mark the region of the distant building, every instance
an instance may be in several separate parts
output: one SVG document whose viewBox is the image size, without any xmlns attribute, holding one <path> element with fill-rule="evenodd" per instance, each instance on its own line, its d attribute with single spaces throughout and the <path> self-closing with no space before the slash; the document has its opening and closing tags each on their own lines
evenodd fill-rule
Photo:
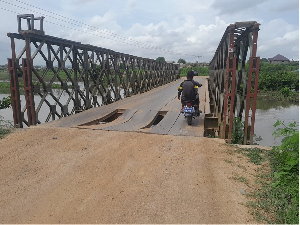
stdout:
<svg viewBox="0 0 300 225">
<path fill-rule="evenodd" d="M 269 62 L 275 64 L 289 63 L 290 61 L 289 59 L 279 54 L 278 54 L 272 58 L 268 58 Z"/>
</svg>

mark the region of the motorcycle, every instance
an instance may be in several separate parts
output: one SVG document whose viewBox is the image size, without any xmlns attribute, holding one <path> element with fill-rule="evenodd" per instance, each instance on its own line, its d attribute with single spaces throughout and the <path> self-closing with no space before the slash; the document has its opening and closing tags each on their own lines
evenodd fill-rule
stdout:
<svg viewBox="0 0 300 225">
<path fill-rule="evenodd" d="M 187 101 L 183 109 L 183 112 L 184 116 L 187 120 L 188 125 L 192 125 L 192 119 L 195 119 L 195 117 L 200 115 L 200 111 L 197 113 L 193 104 L 191 101 Z"/>
</svg>

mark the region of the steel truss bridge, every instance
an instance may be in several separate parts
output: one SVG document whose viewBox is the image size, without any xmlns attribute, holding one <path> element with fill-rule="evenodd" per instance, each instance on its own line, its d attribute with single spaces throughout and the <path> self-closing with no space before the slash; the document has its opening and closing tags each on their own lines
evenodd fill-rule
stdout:
<svg viewBox="0 0 300 225">
<path fill-rule="evenodd" d="M 240 122 L 244 122 L 244 144 L 252 144 L 253 140 L 257 93 L 259 73 L 260 58 L 256 56 L 257 50 L 257 44 L 259 25 L 256 21 L 251 22 L 237 22 L 228 26 L 221 40 L 213 58 L 210 63 L 209 81 L 211 112 L 212 112 L 211 119 L 217 121 L 216 130 L 221 138 L 232 140 L 233 125 Z"/>
<path fill-rule="evenodd" d="M 36 18 L 31 14 L 18 15 L 18 33 L 8 33 L 7 35 L 11 40 L 12 57 L 8 59 L 8 68 L 10 77 L 12 106 L 15 127 L 20 128 L 55 120 L 93 108 L 109 104 L 134 95 L 146 92 L 154 88 L 167 84 L 180 78 L 180 71 L 177 64 L 158 62 L 152 59 L 143 58 L 117 52 L 107 49 L 46 35 L 43 29 L 43 17 Z M 244 144 L 251 144 L 253 140 L 259 65 L 259 59 L 256 55 L 259 24 L 255 22 L 241 22 L 228 26 L 210 64 L 209 82 L 210 114 L 205 115 L 204 125 L 206 134 L 214 134 L 231 142 L 234 121 L 238 119 L 244 123 Z M 22 24 L 25 20 L 27 29 L 22 29 Z M 43 112 L 47 114 L 46 118 L 42 119 Z M 20 98 L 24 92 L 25 100 Z M 245 63 L 249 57 L 249 65 Z M 39 28 L 35 28 L 39 22 Z"/>
</svg>

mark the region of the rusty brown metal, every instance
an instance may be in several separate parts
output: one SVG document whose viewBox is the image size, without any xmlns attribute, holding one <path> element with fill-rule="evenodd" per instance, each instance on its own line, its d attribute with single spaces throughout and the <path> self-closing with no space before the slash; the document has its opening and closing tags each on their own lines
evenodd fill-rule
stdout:
<svg viewBox="0 0 300 225">
<path fill-rule="evenodd" d="M 8 70 L 10 78 L 10 82 L 11 98 L 14 122 L 14 126 L 18 128 L 22 128 L 23 126 L 23 118 L 21 110 L 21 105 L 19 89 L 18 75 L 14 59 L 8 59 Z"/>
<path fill-rule="evenodd" d="M 45 34 L 43 30 L 43 21 L 44 17 L 34 17 L 34 15 L 32 14 L 22 14 L 17 16 L 18 24 L 18 32 L 20 33 L 25 32 L 29 32 L 39 34 Z M 27 24 L 27 29 L 22 30 L 22 20 L 26 20 Z M 39 29 L 35 29 L 35 22 L 37 21 L 41 22 L 40 23 Z"/>
<path fill-rule="evenodd" d="M 248 22 L 237 22 L 228 26 L 215 53 L 213 58 L 210 63 L 210 72 L 209 85 L 211 100 L 212 116 L 217 117 L 219 121 L 219 126 L 218 131 L 220 137 L 225 139 L 230 143 L 232 140 L 233 124 L 235 119 L 237 118 L 244 123 L 244 137 L 243 144 L 252 144 L 253 142 L 257 91 L 259 72 L 259 57 L 256 57 L 257 49 L 257 43 L 259 24 L 253 20 Z M 248 50 L 250 50 L 249 65 L 249 70 L 246 71 L 247 56 L 249 55 Z"/>
<path fill-rule="evenodd" d="M 36 123 L 36 117 L 35 108 L 34 97 L 33 86 L 31 76 L 32 78 L 32 71 L 31 69 L 32 65 L 32 61 L 27 62 L 29 61 L 27 59 L 23 59 L 22 62 L 23 73 L 24 87 L 24 93 L 26 102 L 26 106 L 28 119 L 28 126 L 37 124 Z"/>
<path fill-rule="evenodd" d="M 12 94 L 15 126 L 23 127 L 22 122 L 29 126 L 54 120 L 90 109 L 98 106 L 109 104 L 127 97 L 147 91 L 170 82 L 179 78 L 179 70 L 178 65 L 158 62 L 152 59 L 143 58 L 130 55 L 95 46 L 82 44 L 82 43 L 46 35 L 44 35 L 43 26 L 43 18 L 34 18 L 32 14 L 18 15 L 18 27 L 19 33 L 10 33 L 6 34 L 12 39 L 12 59 L 9 59 L 9 69 L 11 76 Z M 18 85 L 18 76 L 17 69 L 23 78 L 25 95 L 25 103 L 20 101 L 20 93 L 21 89 Z M 24 43 L 24 47 L 21 50 L 17 58 L 16 53 L 14 40 Z M 23 20 L 27 21 L 27 29 L 22 29 L 21 23 Z M 34 25 L 36 21 L 41 22 L 39 31 Z M 16 66 L 16 62 L 22 58 L 22 66 Z M 46 112 L 46 118 L 42 118 Z"/>
<path fill-rule="evenodd" d="M 235 26 L 231 24 L 229 34 L 229 51 L 226 63 L 226 67 L 225 88 L 224 108 L 223 117 L 223 124 L 222 137 L 228 139 L 230 143 L 231 137 L 232 128 L 233 120 L 233 110 L 234 104 L 232 104 L 235 100 L 235 91 L 236 69 L 236 58 L 233 53 L 234 51 L 234 34 Z M 228 132 L 226 136 L 227 125 L 228 123 Z"/>
<path fill-rule="evenodd" d="M 11 38 L 11 40 L 12 58 L 8 60 L 8 70 L 10 78 L 10 84 L 11 96 L 12 106 L 14 121 L 14 126 L 18 128 L 22 128 L 23 126 L 23 116 L 21 110 L 21 105 L 19 87 L 18 73 L 17 69 L 18 65 L 18 59 L 16 58 L 15 47 L 15 43 L 14 38 Z"/>
</svg>

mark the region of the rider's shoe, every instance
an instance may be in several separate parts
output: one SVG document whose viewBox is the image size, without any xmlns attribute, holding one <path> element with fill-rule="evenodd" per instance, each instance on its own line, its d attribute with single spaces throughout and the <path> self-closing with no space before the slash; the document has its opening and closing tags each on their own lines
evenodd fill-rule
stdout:
<svg viewBox="0 0 300 225">
<path fill-rule="evenodd" d="M 196 109 L 196 115 L 199 116 L 201 115 L 199 114 L 203 112 L 202 111 L 198 109 Z"/>
</svg>

